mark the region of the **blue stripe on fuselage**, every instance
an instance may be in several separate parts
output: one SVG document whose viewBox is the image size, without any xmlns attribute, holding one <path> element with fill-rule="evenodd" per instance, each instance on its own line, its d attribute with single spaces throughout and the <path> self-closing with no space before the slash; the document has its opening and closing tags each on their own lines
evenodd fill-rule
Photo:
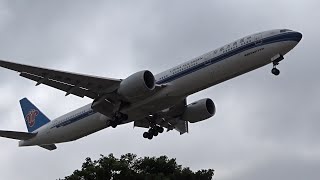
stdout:
<svg viewBox="0 0 320 180">
<path fill-rule="evenodd" d="M 96 113 L 97 112 L 92 111 L 94 110 L 90 110 L 88 111 L 83 113 L 71 118 L 69 117 L 61 122 L 57 124 L 52 127 L 51 126 L 51 130 L 53 128 L 57 128 L 61 127 L 66 126 L 80 120 L 85 118 Z"/>
<path fill-rule="evenodd" d="M 258 44 L 255 42 L 250 43 L 233 50 L 230 51 L 218 56 L 199 64 L 187 69 L 180 72 L 172 75 L 164 79 L 158 81 L 155 83 L 160 84 L 167 83 L 184 76 L 201 69 L 216 63 L 230 57 L 242 52 L 250 49 L 268 44 L 285 41 L 295 41 L 299 42 L 301 38 L 299 34 L 295 32 L 289 32 L 291 33 L 280 34 L 262 39 L 262 42 Z"/>
</svg>

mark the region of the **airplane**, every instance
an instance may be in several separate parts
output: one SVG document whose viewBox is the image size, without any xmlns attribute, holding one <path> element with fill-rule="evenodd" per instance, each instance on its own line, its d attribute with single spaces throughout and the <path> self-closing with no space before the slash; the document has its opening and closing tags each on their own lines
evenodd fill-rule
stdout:
<svg viewBox="0 0 320 180">
<path fill-rule="evenodd" d="M 0 60 L 0 66 L 18 72 L 20 76 L 36 82 L 36 86 L 43 84 L 64 91 L 66 96 L 71 94 L 80 97 L 92 98 L 93 102 L 66 114 L 51 121 L 34 105 L 26 97 L 20 100 L 21 106 L 28 132 L 7 131 L 1 130 L 0 136 L 13 139 L 19 140 L 19 146 L 39 146 L 48 150 L 53 150 L 57 148 L 54 144 L 73 141 L 108 127 L 115 128 L 119 125 L 133 122 L 134 127 L 139 127 L 149 129 L 142 134 L 144 138 L 151 139 L 165 130 L 169 131 L 174 129 L 183 134 L 189 131 L 188 123 L 195 123 L 206 120 L 215 115 L 216 107 L 213 101 L 208 97 L 188 104 L 186 98 L 190 95 L 238 76 L 271 63 L 272 67 L 271 73 L 278 76 L 281 72 L 277 67 L 287 53 L 297 45 L 302 38 L 302 33 L 286 29 L 276 29 L 249 35 L 167 70 L 156 75 L 147 70 L 137 72 L 124 79 L 115 79 L 81 74 L 33 66 Z"/>
</svg>

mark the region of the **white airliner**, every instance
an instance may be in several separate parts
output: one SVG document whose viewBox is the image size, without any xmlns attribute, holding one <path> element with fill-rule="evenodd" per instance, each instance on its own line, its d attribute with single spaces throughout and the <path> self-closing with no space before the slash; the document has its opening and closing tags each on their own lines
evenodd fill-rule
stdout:
<svg viewBox="0 0 320 180">
<path fill-rule="evenodd" d="M 167 129 L 168 131 L 174 129 L 182 134 L 188 131 L 188 123 L 196 123 L 212 117 L 216 111 L 213 101 L 208 98 L 187 104 L 186 99 L 189 95 L 271 63 L 273 67 L 271 72 L 278 76 L 280 72 L 276 67 L 286 54 L 298 44 L 302 37 L 301 33 L 285 29 L 277 29 L 249 35 L 170 69 L 154 76 L 150 71 L 146 70 L 135 73 L 124 79 L 114 79 L 73 73 L 26 65 L 0 60 L 0 66 L 9 69 L 19 72 L 22 77 L 35 81 L 37 85 L 44 84 L 66 92 L 66 95 L 72 94 L 81 97 L 90 97 L 93 102 L 76 110 L 50 121 L 41 111 L 25 98 L 20 101 L 28 132 L 6 131 L 0 131 L 0 136 L 19 140 L 19 146 L 32 146 L 37 145 L 49 150 L 56 150 L 56 143 L 73 141 L 108 127 L 114 128 L 118 125 L 133 122 L 135 127 L 149 128 L 142 137 L 150 139 Z"/>
</svg>

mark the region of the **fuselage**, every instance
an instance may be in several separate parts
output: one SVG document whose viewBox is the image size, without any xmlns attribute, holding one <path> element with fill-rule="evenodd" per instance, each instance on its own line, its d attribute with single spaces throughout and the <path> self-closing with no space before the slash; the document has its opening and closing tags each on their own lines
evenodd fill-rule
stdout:
<svg viewBox="0 0 320 180">
<path fill-rule="evenodd" d="M 281 29 L 283 30 L 272 30 L 250 35 L 232 42 L 177 66 L 156 75 L 155 77 L 157 85 L 165 85 L 166 87 L 152 96 L 122 109 L 121 112 L 125 113 L 129 115 L 129 120 L 122 123 L 128 123 L 146 116 L 174 106 L 176 102 L 183 99 L 192 94 L 230 79 L 258 68 L 271 63 L 271 59 L 278 54 L 283 55 L 287 53 L 298 44 L 302 37 L 301 33 L 289 30 Z M 91 109 L 91 103 L 78 109 L 60 117 L 43 126 L 36 131 L 38 134 L 33 138 L 28 140 L 20 141 L 18 145 L 23 146 L 58 143 L 72 141 L 108 127 L 109 118 Z"/>
</svg>

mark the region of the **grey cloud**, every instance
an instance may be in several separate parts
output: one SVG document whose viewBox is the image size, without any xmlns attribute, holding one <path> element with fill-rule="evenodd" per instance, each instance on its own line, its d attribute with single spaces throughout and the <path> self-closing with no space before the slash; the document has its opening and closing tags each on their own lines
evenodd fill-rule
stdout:
<svg viewBox="0 0 320 180">
<path fill-rule="evenodd" d="M 300 157 L 283 154 L 282 156 L 277 155 L 273 155 L 265 160 L 258 162 L 253 167 L 249 168 L 238 176 L 237 177 L 231 176 L 225 179 L 232 179 L 236 178 L 245 179 L 260 179 L 264 180 L 271 179 L 290 179 L 294 180 L 303 179 L 317 179 L 318 175 L 317 171 L 320 164 L 319 158 L 315 159 L 311 159 L 304 157 Z M 277 156 L 277 160 L 273 159 Z"/>
</svg>

